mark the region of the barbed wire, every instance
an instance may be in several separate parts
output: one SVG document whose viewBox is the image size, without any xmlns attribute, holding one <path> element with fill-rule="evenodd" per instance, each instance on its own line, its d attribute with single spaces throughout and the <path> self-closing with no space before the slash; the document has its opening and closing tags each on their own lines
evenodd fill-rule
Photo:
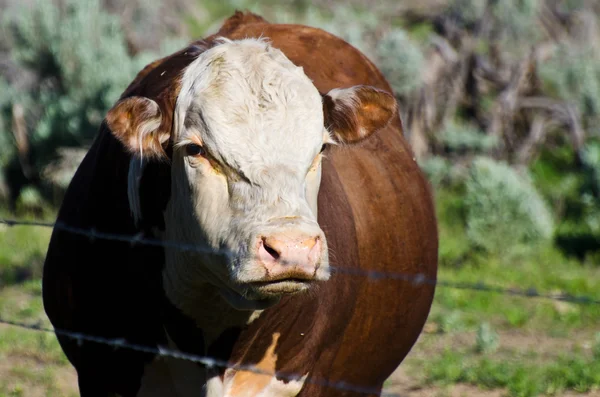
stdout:
<svg viewBox="0 0 600 397">
<path fill-rule="evenodd" d="M 331 270 L 336 273 L 361 276 L 374 281 L 387 279 L 410 282 L 414 285 L 434 285 L 440 287 L 481 292 L 495 293 L 530 298 L 534 298 L 580 304 L 587 304 L 600 305 L 600 299 L 589 296 L 560 293 L 543 293 L 534 288 L 522 289 L 497 286 L 482 282 L 473 283 L 434 279 L 422 273 L 412 274 L 330 266 Z M 192 244 L 180 243 L 180 242 L 146 238 L 141 233 L 133 235 L 102 232 L 92 229 L 86 229 L 70 226 L 60 222 L 47 222 L 4 219 L 0 219 L 0 223 L 9 226 L 32 226 L 52 228 L 88 237 L 92 240 L 99 239 L 127 242 L 133 245 L 139 244 L 174 248 L 186 251 L 194 251 L 202 253 L 212 253 L 214 250 Z"/>
<path fill-rule="evenodd" d="M 162 357 L 168 357 L 192 362 L 206 366 L 208 368 L 222 368 L 250 372 L 260 375 L 270 376 L 288 381 L 299 381 L 306 376 L 292 373 L 277 371 L 267 371 L 253 365 L 245 364 L 236 364 L 220 359 L 208 356 L 201 356 L 162 346 L 150 346 L 127 342 L 124 338 L 109 338 L 78 332 L 55 328 L 53 329 L 44 327 L 38 324 L 30 324 L 12 320 L 8 320 L 0 317 L 0 324 L 7 325 L 38 332 L 50 333 L 64 336 L 76 340 L 79 345 L 85 342 L 89 342 L 107 345 L 116 348 L 120 348 L 127 349 L 143 353 L 147 353 Z M 341 381 L 329 381 L 324 379 L 306 377 L 304 383 L 314 384 L 318 386 L 335 388 L 335 389 L 370 395 L 379 395 L 383 397 L 401 397 L 398 393 L 383 392 L 378 389 L 354 385 Z"/>
</svg>

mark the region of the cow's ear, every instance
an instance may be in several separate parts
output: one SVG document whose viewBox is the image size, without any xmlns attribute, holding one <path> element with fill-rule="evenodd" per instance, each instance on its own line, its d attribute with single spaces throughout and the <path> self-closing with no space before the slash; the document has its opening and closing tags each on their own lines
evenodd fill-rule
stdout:
<svg viewBox="0 0 600 397">
<path fill-rule="evenodd" d="M 146 158 L 164 158 L 166 155 L 163 146 L 169 139 L 169 132 L 161 131 L 161 120 L 162 122 L 161 110 L 156 102 L 146 97 L 133 96 L 121 100 L 114 105 L 107 113 L 106 120 L 108 126 L 114 136 L 133 154 Z"/>
<path fill-rule="evenodd" d="M 323 97 L 323 105 L 325 124 L 328 129 L 333 135 L 335 140 L 341 143 L 352 143 L 360 141 L 386 126 L 397 111 L 397 104 L 395 98 L 389 93 L 371 86 L 360 85 L 343 89 L 333 89 Z"/>
</svg>

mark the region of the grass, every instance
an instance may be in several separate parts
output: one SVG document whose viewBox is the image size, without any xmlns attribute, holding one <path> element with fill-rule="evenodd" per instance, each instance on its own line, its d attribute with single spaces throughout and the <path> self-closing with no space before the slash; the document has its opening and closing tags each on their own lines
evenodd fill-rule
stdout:
<svg viewBox="0 0 600 397">
<path fill-rule="evenodd" d="M 583 393 L 595 390 L 600 388 L 600 358 L 588 357 L 582 353 L 575 353 L 559 356 L 552 361 L 536 359 L 536 354 L 532 352 L 526 352 L 506 351 L 494 357 L 476 353 L 470 348 L 462 351 L 448 349 L 439 355 L 420 361 L 422 371 L 426 374 L 424 384 L 431 384 L 446 385 L 456 383 L 464 383 L 473 384 L 485 389 L 494 389 L 499 388 L 506 389 L 511 396 L 522 397 L 531 397 L 543 394 L 550 395 L 559 395 L 567 390 Z"/>
<path fill-rule="evenodd" d="M 77 395 L 74 388 L 74 373 L 62 351 L 54 334 L 27 330 L 12 326 L 0 325 L 0 397 L 71 396 Z M 43 311 L 41 299 L 41 289 L 40 280 L 36 279 L 0 289 L 0 316 L 6 319 L 34 324 L 49 328 L 50 324 Z"/>
<path fill-rule="evenodd" d="M 39 279 L 41 275 L 42 266 L 51 232 L 49 228 L 19 226 L 9 226 L 0 224 L 0 287 L 21 282 L 28 279 L 35 278 Z"/>
<path fill-rule="evenodd" d="M 600 387 L 600 340 L 596 341 L 600 316 L 600 305 L 582 305 L 439 286 L 424 334 L 402 367 L 416 382 L 416 389 L 434 387 L 442 391 L 454 384 L 470 384 L 483 392 L 499 389 L 511 396 L 559 395 L 566 391 L 585 393 Z M 460 193 L 444 192 L 438 198 L 438 214 L 440 219 L 441 259 L 439 279 L 460 283 L 484 283 L 496 286 L 522 289 L 535 288 L 538 292 L 589 296 L 600 300 L 600 268 L 565 258 L 556 248 L 548 247 L 534 252 L 492 257 L 471 250 L 464 237 L 464 229 L 460 222 L 461 208 Z M 51 396 L 76 395 L 76 377 L 53 335 L 0 325 L 0 396 Z M 36 227 L 0 226 L 0 316 L 7 319 L 50 326 L 42 308 L 40 273 L 51 230 Z"/>
<path fill-rule="evenodd" d="M 28 397 L 47 396 L 51 397 L 76 396 L 74 385 L 74 373 L 53 334 L 26 330 L 8 325 L 0 325 L 0 397 Z M 39 325 L 51 328 L 49 321 L 45 315 L 41 298 L 41 272 L 51 230 L 46 228 L 34 227 L 0 225 L 0 317 L 9 320 Z M 13 218 L 8 214 L 0 214 L 0 217 Z"/>
<path fill-rule="evenodd" d="M 545 331 L 550 328 L 555 332 L 563 333 L 575 328 L 593 327 L 600 323 L 600 305 L 585 305 L 541 299 L 508 296 L 504 294 L 439 287 L 436 292 L 436 299 L 431 318 L 442 323 L 445 317 L 460 311 L 464 329 L 473 329 L 479 325 L 483 318 L 488 319 L 494 326 L 502 328 L 517 328 L 526 330 Z M 532 260 L 507 264 L 501 260 L 488 260 L 485 265 L 471 264 L 458 268 L 441 268 L 439 274 L 439 278 L 446 281 L 474 283 L 483 282 L 501 287 L 526 289 L 533 288 L 539 292 L 559 294 L 584 295 L 600 300 L 600 267 L 580 266 L 558 259 L 551 262 L 543 261 L 536 262 Z"/>
<path fill-rule="evenodd" d="M 405 362 L 404 367 L 412 377 L 418 379 L 417 387 L 435 387 L 442 391 L 455 384 L 467 384 L 476 387 L 477 395 L 485 395 L 486 390 L 502 390 L 504 394 L 519 397 L 546 395 L 560 395 L 566 392 L 586 393 L 600 389 L 600 304 L 579 304 L 438 286 L 433 306 L 424 334 Z M 437 201 L 438 217 L 440 221 L 440 259 L 439 280 L 461 283 L 483 283 L 504 288 L 533 289 L 540 293 L 584 295 L 600 301 L 600 267 L 567 257 L 554 246 L 542 247 L 534 251 L 520 250 L 516 253 L 508 249 L 501 255 L 489 256 L 471 249 L 465 237 L 462 191 L 445 191 L 438 192 Z"/>
</svg>

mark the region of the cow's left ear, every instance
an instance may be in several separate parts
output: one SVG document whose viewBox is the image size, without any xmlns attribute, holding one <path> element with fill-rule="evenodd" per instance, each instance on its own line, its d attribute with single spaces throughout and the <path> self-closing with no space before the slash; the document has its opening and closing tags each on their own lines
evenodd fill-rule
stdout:
<svg viewBox="0 0 600 397">
<path fill-rule="evenodd" d="M 166 156 L 163 146 L 169 139 L 170 133 L 161 130 L 162 115 L 158 104 L 149 98 L 137 96 L 133 96 L 121 100 L 114 105 L 107 113 L 106 120 L 108 126 L 112 133 L 126 148 L 130 152 L 135 155 L 146 158 L 165 158 Z"/>
<path fill-rule="evenodd" d="M 389 93 L 371 86 L 361 85 L 343 89 L 333 89 L 323 97 L 323 108 L 326 128 L 334 135 L 334 139 L 341 143 L 354 143 L 362 140 L 386 126 L 397 111 L 397 104 L 395 98 Z"/>
</svg>

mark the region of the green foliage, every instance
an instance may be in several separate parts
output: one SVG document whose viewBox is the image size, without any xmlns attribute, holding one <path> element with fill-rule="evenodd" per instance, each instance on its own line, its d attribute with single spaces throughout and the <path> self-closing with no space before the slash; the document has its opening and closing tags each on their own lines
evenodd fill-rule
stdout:
<svg viewBox="0 0 600 397">
<path fill-rule="evenodd" d="M 597 134 L 600 130 L 598 123 L 600 116 L 600 63 L 597 56 L 586 48 L 581 48 L 564 44 L 558 49 L 552 58 L 542 63 L 539 67 L 539 74 L 543 81 L 547 90 L 553 93 L 558 97 L 571 102 L 576 105 L 583 117 L 584 126 Z"/>
<path fill-rule="evenodd" d="M 466 152 L 483 153 L 488 152 L 498 146 L 498 137 L 487 135 L 479 129 L 467 124 L 462 124 L 454 122 L 449 122 L 441 132 L 438 137 L 440 141 L 447 149 L 450 153 L 455 152 Z"/>
<path fill-rule="evenodd" d="M 464 190 L 461 185 L 456 184 L 452 184 L 447 187 L 438 185 L 435 193 L 436 199 L 436 212 L 438 221 L 439 239 L 439 261 L 441 266 L 460 266 L 465 259 L 472 254 L 472 248 L 469 241 L 466 237 L 466 227 L 465 223 L 466 213 L 466 208 L 464 200 Z"/>
<path fill-rule="evenodd" d="M 473 27 L 481 18 L 485 11 L 486 5 L 486 1 L 476 0 L 450 0 L 447 12 L 457 24 L 467 27 Z"/>
<path fill-rule="evenodd" d="M 439 317 L 440 331 L 443 333 L 454 333 L 464 331 L 465 327 L 461 312 L 457 310 L 450 312 L 443 316 Z"/>
<path fill-rule="evenodd" d="M 5 32 L 15 61 L 19 67 L 33 74 L 37 80 L 19 91 L 0 89 L 0 143 L 11 141 L 10 122 L 10 106 L 14 103 L 20 103 L 27 111 L 26 117 L 35 168 L 41 169 L 55 156 L 57 148 L 65 146 L 80 146 L 89 144 L 96 133 L 105 114 L 140 69 L 158 55 L 144 53 L 134 56 L 130 55 L 117 17 L 104 11 L 97 0 L 84 1 L 66 0 L 58 6 L 50 0 L 36 0 L 30 5 L 22 4 L 8 10 L 0 21 L 0 31 Z M 0 165 L 5 164 L 14 156 L 14 151 L 3 151 Z"/>
<path fill-rule="evenodd" d="M 591 191 L 595 191 L 600 192 L 600 142 L 590 140 L 586 144 L 583 150 L 583 154 L 582 159 L 586 168 L 588 178 L 589 182 L 589 187 Z"/>
<path fill-rule="evenodd" d="M 595 330 L 600 320 L 600 305 L 574 305 L 543 300 L 509 296 L 502 294 L 464 290 L 439 286 L 436 291 L 435 300 L 430 317 L 440 325 L 449 317 L 454 318 L 459 311 L 463 329 L 476 331 L 482 322 L 489 322 L 496 330 L 507 329 L 523 329 L 535 333 L 551 333 L 568 335 L 578 328 L 590 327 Z M 477 284 L 481 282 L 505 288 L 517 288 L 523 290 L 534 289 L 541 293 L 550 293 L 560 295 L 586 295 L 600 300 L 600 268 L 592 265 L 582 266 L 576 260 L 565 258 L 557 248 L 548 248 L 542 251 L 517 258 L 494 256 L 479 257 L 470 255 L 464 258 L 460 266 L 449 266 L 443 263 L 439 270 L 439 279 L 459 283 Z"/>
<path fill-rule="evenodd" d="M 470 383 L 487 389 L 496 388 L 507 388 L 510 396 L 519 397 L 532 397 L 544 394 L 558 394 L 568 390 L 583 393 L 600 387 L 600 361 L 583 357 L 579 355 L 564 356 L 552 361 L 532 362 L 528 360 L 518 359 L 518 354 L 512 354 L 510 359 L 492 359 L 485 357 L 466 358 L 464 351 L 446 350 L 442 355 L 430 357 L 423 362 L 423 367 L 429 383 L 445 384 L 456 383 Z"/>
<path fill-rule="evenodd" d="M 420 48 L 411 41 L 405 31 L 398 28 L 395 28 L 387 32 L 379 39 L 376 50 L 378 62 L 377 63 L 382 72 L 386 77 L 396 93 L 399 95 L 407 94 L 422 84 L 422 80 L 421 75 L 425 62 L 423 54 Z"/>
<path fill-rule="evenodd" d="M 539 0 L 516 0 L 494 1 L 472 0 L 451 0 L 448 6 L 447 13 L 457 25 L 465 28 L 469 30 L 473 30 L 477 28 L 489 28 L 490 26 L 478 26 L 482 23 L 486 10 L 488 6 L 494 21 L 486 20 L 487 24 L 491 26 L 495 30 L 493 36 L 506 44 L 511 45 L 521 41 L 523 37 L 527 37 L 527 42 L 531 44 L 538 32 L 537 18 L 539 7 Z"/>
<path fill-rule="evenodd" d="M 41 277 L 43 261 L 45 256 L 51 231 L 47 229 L 18 226 L 10 227 L 4 226 L 0 226 L 0 285 L 6 286 L 6 285 L 19 282 L 34 277 Z"/>
<path fill-rule="evenodd" d="M 548 241 L 553 236 L 554 226 L 552 215 L 528 177 L 520 175 L 506 164 L 496 162 L 490 159 L 481 157 L 474 160 L 466 187 L 467 223 L 467 235 L 474 245 L 487 251 L 496 253 L 509 252 Z"/>
<path fill-rule="evenodd" d="M 583 165 L 579 165 L 574 152 L 567 144 L 552 150 L 544 150 L 531 167 L 533 179 L 543 195 L 548 198 L 560 222 L 556 229 L 556 244 L 567 253 L 575 256 L 582 260 L 587 260 L 591 263 L 599 263 L 595 259 L 600 253 L 600 208 L 598 176 L 600 172 L 600 145 L 594 140 L 589 140 L 582 152 Z"/>
<path fill-rule="evenodd" d="M 499 337 L 497 333 L 493 330 L 489 323 L 485 322 L 479 326 L 477 331 L 476 338 L 476 351 L 482 353 L 492 353 L 498 349 L 499 345 Z"/>
<path fill-rule="evenodd" d="M 538 23 L 537 19 L 540 4 L 538 0 L 507 0 L 505 1 L 492 1 L 492 13 L 497 20 L 496 26 L 502 27 L 501 39 L 508 40 L 512 43 L 518 43 L 524 37 L 528 37 L 528 44 L 534 41 L 538 32 Z"/>
<path fill-rule="evenodd" d="M 419 162 L 420 167 L 426 175 L 430 183 L 435 187 L 439 186 L 443 183 L 448 180 L 452 166 L 450 161 L 440 156 L 433 156 Z"/>
<path fill-rule="evenodd" d="M 331 14 L 325 13 L 321 13 L 317 10 L 313 8 L 308 9 L 304 14 L 303 22 L 311 26 L 318 27 L 342 38 L 362 51 L 366 53 L 370 53 L 370 47 L 371 43 L 368 37 L 378 25 L 378 20 L 376 15 L 367 11 L 360 10 L 344 5 L 336 6 Z"/>
<path fill-rule="evenodd" d="M 10 116 L 10 112 L 11 102 L 16 95 L 17 94 L 11 86 L 0 76 L 0 149 L 0 168 L 8 163 L 14 154 L 15 150 L 12 136 L 7 132 L 11 129 Z"/>
</svg>

